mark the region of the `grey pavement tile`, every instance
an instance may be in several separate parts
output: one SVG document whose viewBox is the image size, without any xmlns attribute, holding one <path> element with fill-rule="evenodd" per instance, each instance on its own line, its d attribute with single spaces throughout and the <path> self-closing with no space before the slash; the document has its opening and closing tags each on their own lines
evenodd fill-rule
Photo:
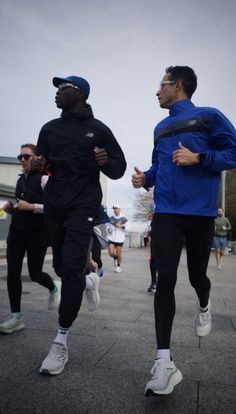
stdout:
<svg viewBox="0 0 236 414">
<path fill-rule="evenodd" d="M 213 253 L 210 259 L 209 273 L 212 283 L 212 299 L 213 329 L 211 335 L 200 340 L 193 333 L 193 323 L 196 306 L 196 295 L 188 281 L 185 251 L 181 257 L 176 294 L 176 313 L 172 335 L 172 358 L 183 373 L 183 380 L 175 389 L 171 395 L 157 398 L 147 398 L 143 396 L 144 386 L 150 377 L 150 371 L 155 353 L 155 339 L 153 305 L 153 296 L 146 294 L 150 279 L 146 249 L 132 249 L 124 252 L 124 271 L 118 275 L 112 272 L 112 261 L 107 254 L 103 254 L 105 273 L 100 285 L 101 305 L 97 312 L 88 312 L 84 300 L 79 316 L 72 326 L 68 341 L 69 349 L 69 361 L 63 373 L 56 377 L 43 377 L 38 374 L 38 368 L 46 355 L 55 336 L 58 323 L 58 314 L 47 310 L 47 293 L 43 288 L 23 277 L 22 307 L 26 326 L 25 330 L 9 336 L 0 335 L 0 391 L 0 414 L 96 414 L 101 413 L 124 414 L 128 413 L 143 414 L 235 414 L 236 409 L 232 412 L 235 402 L 236 371 L 235 362 L 235 330 L 236 326 L 235 301 L 235 278 L 236 256 L 225 257 L 222 272 L 217 272 Z M 9 315 L 9 308 L 6 284 L 6 266 L 0 264 L 0 320 Z M 49 260 L 45 262 L 45 270 L 55 277 Z M 25 265 L 23 273 L 28 273 Z"/>
<path fill-rule="evenodd" d="M 4 399 L 4 403 L 0 403 L 2 414 L 5 414 L 4 409 L 12 409 L 23 414 L 22 407 L 26 413 L 34 412 L 34 406 L 40 408 L 44 414 L 60 414 L 64 413 L 73 414 L 98 414 L 102 413 L 107 414 L 128 414 L 132 413 L 147 414 L 153 414 L 157 412 L 161 414 L 186 413 L 196 413 L 197 384 L 184 382 L 178 385 L 170 396 L 166 396 L 154 398 L 144 398 L 144 391 L 145 381 L 148 380 L 142 372 L 137 372 L 132 370 L 96 369 L 86 370 L 71 366 L 70 369 L 70 378 L 65 382 L 64 373 L 58 377 L 41 377 L 34 374 L 19 385 L 15 390 L 13 396 L 9 391 Z M 195 401 L 190 397 L 195 394 Z"/>
<path fill-rule="evenodd" d="M 198 414 L 212 414 L 210 413 L 219 414 L 236 414 L 236 387 L 229 386 L 220 384 L 217 384 L 217 378 L 215 383 L 209 383 L 202 381 L 199 386 L 199 393 Z"/>
<path fill-rule="evenodd" d="M 33 372 L 37 373 L 42 362 L 48 353 L 55 334 L 41 332 L 38 336 L 33 332 L 25 329 L 24 331 L 18 332 L 13 335 L 1 335 L 1 346 L 0 373 L 1 371 L 0 381 L 1 391 L 5 392 L 10 388 L 18 386 L 20 382 L 29 376 Z M 78 336 L 72 335 L 68 342 L 69 348 L 69 361 L 68 366 L 72 363 L 79 366 L 93 366 L 104 356 L 116 341 L 107 337 L 105 342 L 103 338 L 97 337 L 95 342 L 94 337 L 86 336 Z M 8 362 L 10 359 L 10 365 Z"/>
<path fill-rule="evenodd" d="M 230 317 L 234 331 L 236 332 L 236 315 L 234 316 L 232 316 Z"/>
<path fill-rule="evenodd" d="M 211 334 L 204 338 L 200 338 L 200 346 L 203 350 L 204 349 L 212 350 L 221 352 L 223 350 L 227 356 L 228 352 L 236 354 L 236 332 L 232 330 L 228 329 L 224 330 L 215 328 L 215 324 L 213 324 L 213 328 Z"/>
<path fill-rule="evenodd" d="M 174 350 L 176 356 L 175 362 L 182 372 L 184 377 L 186 377 L 192 380 L 203 381 L 216 382 L 223 385 L 236 386 L 236 371 L 235 354 L 231 352 L 229 354 L 224 348 L 216 351 L 211 349 L 195 349 L 195 350 L 186 347 L 183 352 L 176 347 Z"/>
</svg>

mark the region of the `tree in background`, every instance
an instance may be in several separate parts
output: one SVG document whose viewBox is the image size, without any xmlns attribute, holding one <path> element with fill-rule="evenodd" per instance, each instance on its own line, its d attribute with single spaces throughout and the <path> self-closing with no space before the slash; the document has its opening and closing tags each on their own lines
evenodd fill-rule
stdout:
<svg viewBox="0 0 236 414">
<path fill-rule="evenodd" d="M 147 192 L 146 190 L 144 191 L 140 190 L 142 191 L 136 193 L 135 195 L 134 208 L 135 212 L 133 216 L 133 220 L 135 221 L 144 222 L 148 220 L 148 214 L 149 212 L 154 210 L 153 197 L 153 190 L 151 190 Z"/>
</svg>

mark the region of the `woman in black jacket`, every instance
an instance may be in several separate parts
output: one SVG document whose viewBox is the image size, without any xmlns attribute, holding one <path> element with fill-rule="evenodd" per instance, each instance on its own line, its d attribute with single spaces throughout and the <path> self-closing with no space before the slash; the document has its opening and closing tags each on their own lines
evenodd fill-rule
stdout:
<svg viewBox="0 0 236 414">
<path fill-rule="evenodd" d="M 37 170 L 33 170 L 32 165 L 32 160 L 36 152 L 36 147 L 32 144 L 25 144 L 21 146 L 21 151 L 18 158 L 22 166 L 22 173 L 17 181 L 15 195 L 17 201 L 14 207 L 11 202 L 7 202 L 3 207 L 6 212 L 12 215 L 7 242 L 7 285 L 10 304 L 12 314 L 10 318 L 0 325 L 0 333 L 4 333 L 9 334 L 24 329 L 25 325 L 22 318 L 21 307 L 21 299 L 22 289 L 21 274 L 24 256 L 27 252 L 27 261 L 30 278 L 49 290 L 49 310 L 57 307 L 60 301 L 60 281 L 53 281 L 49 274 L 42 271 L 43 263 L 49 242 L 48 235 L 43 213 L 43 183 L 45 176 Z"/>
</svg>

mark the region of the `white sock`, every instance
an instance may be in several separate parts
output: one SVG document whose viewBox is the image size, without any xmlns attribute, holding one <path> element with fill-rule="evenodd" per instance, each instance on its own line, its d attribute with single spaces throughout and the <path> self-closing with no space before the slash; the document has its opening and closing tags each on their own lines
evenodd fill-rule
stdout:
<svg viewBox="0 0 236 414">
<path fill-rule="evenodd" d="M 161 349 L 157 350 L 157 351 L 155 360 L 156 359 L 163 359 L 167 361 L 170 361 L 171 360 L 170 355 L 170 349 Z"/>
<path fill-rule="evenodd" d="M 57 335 L 54 340 L 54 342 L 56 342 L 64 345 L 67 346 L 67 338 L 69 333 L 69 329 L 67 328 L 65 328 L 59 327 L 57 334 Z"/>
<path fill-rule="evenodd" d="M 206 312 L 208 310 L 208 306 L 206 307 L 202 308 L 204 307 L 199 307 L 200 311 L 202 312 Z"/>
<path fill-rule="evenodd" d="M 11 314 L 13 315 L 13 317 L 19 320 L 20 318 L 21 320 L 22 314 L 21 312 L 15 312 Z"/>
<path fill-rule="evenodd" d="M 86 275 L 86 289 L 93 289 L 93 284 L 92 280 L 87 276 L 89 275 Z"/>
</svg>

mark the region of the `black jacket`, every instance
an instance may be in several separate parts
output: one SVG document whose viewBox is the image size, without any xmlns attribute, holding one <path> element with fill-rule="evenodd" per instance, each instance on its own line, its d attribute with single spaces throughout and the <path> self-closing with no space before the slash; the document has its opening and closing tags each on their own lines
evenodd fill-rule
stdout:
<svg viewBox="0 0 236 414">
<path fill-rule="evenodd" d="M 16 186 L 15 195 L 16 199 L 24 200 L 31 203 L 43 204 L 43 192 L 41 186 L 41 180 L 42 174 L 35 171 L 31 171 L 27 176 L 27 177 L 23 174 L 21 174 L 17 182 Z M 37 230 L 44 230 L 45 226 L 44 214 L 33 213 L 32 211 L 25 211 L 14 208 L 11 221 L 10 228 L 12 230 L 24 231 L 29 232 Z"/>
<path fill-rule="evenodd" d="M 119 145 L 111 131 L 108 127 L 94 117 L 90 106 L 86 105 L 84 112 L 80 113 L 72 113 L 63 111 L 61 117 L 51 121 L 44 125 L 40 132 L 37 145 L 37 153 L 44 156 L 49 164 L 51 175 L 44 191 L 44 200 L 45 212 L 48 216 L 53 215 L 63 215 L 67 212 L 76 212 L 93 216 L 97 215 L 102 198 L 102 193 L 99 178 L 101 170 L 107 176 L 112 179 L 118 179 L 122 177 L 126 169 L 126 163 L 124 155 Z M 94 150 L 95 146 L 106 149 L 109 158 L 108 162 L 105 166 L 99 167 L 95 159 Z"/>
</svg>

